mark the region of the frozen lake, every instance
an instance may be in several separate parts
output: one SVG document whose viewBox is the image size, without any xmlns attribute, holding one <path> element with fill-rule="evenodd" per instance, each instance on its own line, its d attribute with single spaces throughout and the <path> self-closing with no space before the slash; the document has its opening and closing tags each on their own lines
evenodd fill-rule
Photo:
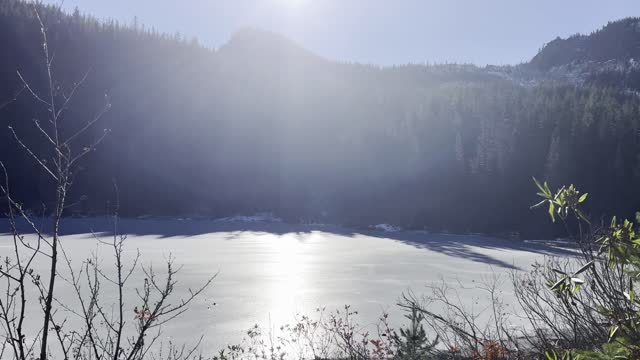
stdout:
<svg viewBox="0 0 640 360">
<path fill-rule="evenodd" d="M 184 265 L 178 277 L 180 288 L 196 288 L 210 276 L 219 273 L 213 283 L 182 318 L 165 329 L 165 339 L 192 342 L 204 335 L 203 350 L 216 350 L 230 343 L 240 342 L 246 329 L 257 323 L 277 326 L 290 321 L 296 313 L 310 313 L 318 306 L 334 309 L 349 304 L 360 312 L 360 320 L 364 323 L 377 319 L 384 310 L 401 320 L 400 311 L 395 305 L 402 293 L 410 289 L 417 294 L 426 292 L 425 286 L 441 280 L 470 287 L 496 274 L 508 275 L 511 271 L 528 270 L 532 262 L 547 255 L 567 254 L 566 251 L 522 242 L 470 236 L 428 234 L 424 232 L 407 232 L 361 231 L 334 226 L 314 225 L 298 225 L 274 222 L 182 220 L 132 220 L 122 219 L 121 230 L 129 234 L 126 245 L 129 256 L 139 249 L 142 254 L 142 265 L 153 263 L 158 272 L 169 253 L 176 257 L 176 263 Z M 97 247 L 91 229 L 99 234 L 109 230 L 109 220 L 102 218 L 64 220 L 63 243 L 74 264 L 78 264 L 93 251 L 98 251 L 106 267 L 110 266 L 109 249 L 103 246 Z M 128 311 L 137 306 L 132 288 L 142 284 L 144 275 L 139 272 L 130 280 Z M 10 255 L 11 237 L 0 234 L 0 256 Z M 505 281 L 503 298 L 509 303 L 513 298 L 509 282 Z M 59 291 L 60 298 L 72 302 L 69 289 L 62 286 Z M 48 264 L 40 261 L 35 267 L 44 274 Z M 7 223 L 0 219 L 0 233 L 8 230 Z M 469 302 L 479 294 L 468 293 Z M 487 300 L 481 295 L 478 307 Z"/>
</svg>

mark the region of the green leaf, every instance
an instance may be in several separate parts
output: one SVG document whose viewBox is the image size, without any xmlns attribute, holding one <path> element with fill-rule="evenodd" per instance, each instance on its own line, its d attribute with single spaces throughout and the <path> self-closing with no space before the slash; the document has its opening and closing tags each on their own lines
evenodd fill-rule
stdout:
<svg viewBox="0 0 640 360">
<path fill-rule="evenodd" d="M 579 203 L 580 203 L 584 202 L 587 198 L 588 197 L 588 193 L 584 193 L 581 197 L 580 195 L 579 201 L 578 199 Z"/>
<path fill-rule="evenodd" d="M 594 264 L 594 260 L 592 260 L 587 263 L 588 264 L 583 265 L 580 269 L 575 272 L 574 275 L 577 275 L 585 271 Z"/>
<path fill-rule="evenodd" d="M 616 263 L 615 255 L 612 247 L 609 247 L 608 252 L 608 260 L 609 266 L 610 268 L 614 268 Z"/>
<path fill-rule="evenodd" d="M 538 187 L 543 193 L 545 189 L 544 188 L 538 180 L 534 177 L 533 178 L 533 179 L 537 187 Z"/>
<path fill-rule="evenodd" d="M 544 185 L 544 189 L 546 194 L 550 196 L 552 195 L 552 193 L 549 187 L 547 182 L 545 180 Z"/>
<path fill-rule="evenodd" d="M 543 205 L 547 200 L 542 200 L 542 201 L 530 207 L 530 209 L 532 209 L 537 208 Z M 540 194 L 539 192 L 538 194 Z"/>
<path fill-rule="evenodd" d="M 561 200 L 561 202 L 564 202 L 564 198 L 566 194 L 566 190 L 565 186 L 562 186 L 557 192 L 553 198 L 555 199 L 553 200 Z M 545 187 L 546 185 L 548 190 L 548 188 L 547 184 L 545 181 Z"/>
<path fill-rule="evenodd" d="M 555 205 L 551 202 L 550 201 L 548 212 L 553 222 L 555 223 Z"/>
<path fill-rule="evenodd" d="M 552 272 L 553 271 L 559 274 L 563 275 L 567 275 L 566 273 L 558 269 L 552 268 Z"/>
<path fill-rule="evenodd" d="M 540 190 L 541 191 L 537 194 L 540 196 L 549 199 L 553 196 L 549 188 L 547 183 L 545 181 L 544 185 L 539 182 L 534 176 L 533 179 L 536 185 Z"/>
<path fill-rule="evenodd" d="M 563 276 L 563 277 L 551 286 L 550 290 L 555 290 L 557 288 L 566 281 L 566 276 Z"/>
<path fill-rule="evenodd" d="M 572 290 L 570 291 L 574 294 L 578 293 L 580 291 L 582 284 L 580 283 L 574 283 L 574 286 Z"/>
<path fill-rule="evenodd" d="M 616 326 L 612 326 L 609 330 L 609 334 L 608 341 L 609 343 L 615 336 L 619 329 L 619 327 L 618 325 L 614 325 Z"/>
</svg>

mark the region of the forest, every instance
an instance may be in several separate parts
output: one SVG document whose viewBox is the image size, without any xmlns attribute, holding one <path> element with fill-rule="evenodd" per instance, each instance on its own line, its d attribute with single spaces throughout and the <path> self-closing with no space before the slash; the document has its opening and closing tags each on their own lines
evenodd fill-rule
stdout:
<svg viewBox="0 0 640 360">
<path fill-rule="evenodd" d="M 127 24 L 93 18 L 76 11 L 69 15 L 56 7 L 41 5 L 41 14 L 48 27 L 50 45 L 55 54 L 56 88 L 68 89 L 85 78 L 64 119 L 71 129 L 82 127 L 107 102 L 111 108 L 98 125 L 82 135 L 87 145 L 108 132 L 98 151 L 89 155 L 82 171 L 74 175 L 74 197 L 81 199 L 66 214 L 79 216 L 109 213 L 113 181 L 119 185 L 121 215 L 192 216 L 216 217 L 269 211 L 289 221 L 335 223 L 358 227 L 385 222 L 407 228 L 457 232 L 516 233 L 526 237 L 554 235 L 554 228 L 539 226 L 547 220 L 544 213 L 532 213 L 528 208 L 534 201 L 532 176 L 557 184 L 574 182 L 581 188 L 598 190 L 586 210 L 594 220 L 615 215 L 631 217 L 640 206 L 640 101 L 635 89 L 634 53 L 608 48 L 609 38 L 624 35 L 625 49 L 637 49 L 640 35 L 635 17 L 614 22 L 591 34 L 552 40 L 528 63 L 505 67 L 480 67 L 462 64 L 410 64 L 390 67 L 336 62 L 317 56 L 278 34 L 249 29 L 238 32 L 223 46 L 213 50 L 179 34 L 167 35 L 134 21 Z M 19 0 L 0 1 L 0 107 L 0 159 L 7 167 L 15 196 L 36 212 L 46 206 L 48 180 L 16 145 L 9 126 L 36 152 L 44 142 L 32 128 L 35 113 L 46 117 L 46 106 L 36 107 L 20 76 L 36 91 L 47 86 L 45 70 L 38 55 L 41 50 L 40 28 L 30 6 Z M 579 80 L 564 75 L 585 67 L 600 69 Z M 590 51 L 574 52 L 575 42 Z"/>
</svg>

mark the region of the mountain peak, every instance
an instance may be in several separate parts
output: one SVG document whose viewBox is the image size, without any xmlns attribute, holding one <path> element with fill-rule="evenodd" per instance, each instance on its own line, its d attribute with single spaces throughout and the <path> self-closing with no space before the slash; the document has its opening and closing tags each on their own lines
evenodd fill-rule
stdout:
<svg viewBox="0 0 640 360">
<path fill-rule="evenodd" d="M 545 45 L 535 57 L 530 61 L 530 65 L 540 70 L 548 70 L 555 67 L 593 62 L 599 63 L 613 61 L 624 63 L 634 59 L 640 59 L 640 17 L 630 17 L 610 22 L 599 30 L 587 35 L 581 34 L 576 34 L 564 39 L 558 37 Z"/>
<path fill-rule="evenodd" d="M 240 43 L 255 42 L 261 42 L 278 43 L 291 45 L 295 46 L 294 42 L 283 35 L 273 31 L 266 30 L 250 27 L 246 27 L 248 28 L 243 28 L 235 32 L 231 37 L 228 44 Z"/>
<path fill-rule="evenodd" d="M 254 28 L 244 28 L 233 34 L 228 42 L 219 49 L 221 54 L 230 53 L 236 56 L 247 57 L 251 58 L 256 57 L 277 60 L 286 58 L 305 59 L 318 59 L 320 58 L 292 40 L 276 32 Z"/>
</svg>

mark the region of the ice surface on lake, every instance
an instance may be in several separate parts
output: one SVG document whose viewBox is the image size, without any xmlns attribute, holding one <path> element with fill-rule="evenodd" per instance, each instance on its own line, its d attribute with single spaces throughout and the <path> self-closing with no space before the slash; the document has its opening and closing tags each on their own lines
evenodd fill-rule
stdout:
<svg viewBox="0 0 640 360">
<path fill-rule="evenodd" d="M 473 236 L 461 236 L 405 231 L 381 225 L 380 231 L 360 231 L 336 226 L 298 225 L 274 222 L 268 217 L 232 217 L 224 221 L 160 219 L 121 219 L 121 229 L 129 234 L 126 245 L 128 257 L 132 257 L 139 248 L 144 266 L 152 264 L 159 273 L 169 253 L 176 258 L 176 264 L 185 264 L 178 276 L 178 290 L 195 289 L 213 274 L 219 273 L 213 284 L 180 320 L 171 324 L 166 330 L 164 340 L 193 343 L 203 334 L 204 353 L 217 350 L 229 343 L 239 342 L 249 327 L 256 323 L 275 327 L 291 321 L 296 313 L 312 313 L 319 305 L 334 310 L 348 304 L 359 311 L 359 320 L 366 325 L 372 323 L 385 311 L 389 312 L 393 321 L 403 322 L 404 318 L 396 305 L 401 294 L 409 289 L 419 295 L 426 291 L 425 285 L 443 281 L 453 286 L 469 288 L 498 274 L 503 278 L 503 298 L 506 304 L 514 305 L 515 301 L 507 276 L 509 272 L 530 269 L 531 262 L 550 254 L 566 254 L 566 250 L 550 248 L 543 245 Z M 62 242 L 75 267 L 93 251 L 97 251 L 105 267 L 112 266 L 109 247 L 97 244 L 91 232 L 107 237 L 112 228 L 108 218 L 64 220 Z M 144 275 L 138 271 L 131 279 L 126 291 L 128 312 L 133 320 L 133 308 L 139 305 L 134 289 L 144 283 Z M 468 289 L 460 291 L 464 301 L 478 309 L 488 304 L 484 294 Z M 5 221 L 0 219 L 0 253 L 2 257 L 10 254 L 11 237 L 1 234 L 9 229 Z M 59 299 L 66 304 L 75 304 L 70 287 L 59 281 Z M 115 294 L 106 283 L 103 292 L 106 301 L 113 301 Z M 48 264 L 43 257 L 36 264 L 37 271 L 45 274 Z"/>
</svg>

